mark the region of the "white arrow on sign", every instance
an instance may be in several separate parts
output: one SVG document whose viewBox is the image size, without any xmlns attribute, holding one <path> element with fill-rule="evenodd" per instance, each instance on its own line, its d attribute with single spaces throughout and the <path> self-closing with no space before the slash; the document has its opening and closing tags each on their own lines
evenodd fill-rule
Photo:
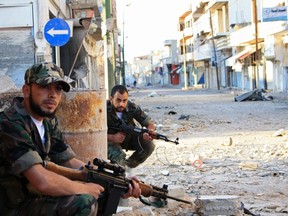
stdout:
<svg viewBox="0 0 288 216">
<path fill-rule="evenodd" d="M 54 28 L 53 28 L 48 31 L 46 32 L 53 37 L 55 36 L 53 35 L 60 35 L 69 34 L 68 30 L 54 30 Z"/>
</svg>

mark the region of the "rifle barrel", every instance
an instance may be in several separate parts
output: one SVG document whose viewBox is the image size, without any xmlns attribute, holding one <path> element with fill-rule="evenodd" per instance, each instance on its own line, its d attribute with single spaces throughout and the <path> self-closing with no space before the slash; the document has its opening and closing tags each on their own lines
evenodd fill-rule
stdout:
<svg viewBox="0 0 288 216">
<path fill-rule="evenodd" d="M 170 199 L 177 200 L 175 201 L 183 202 L 188 204 L 192 204 L 192 202 L 187 200 L 182 199 L 175 197 L 174 197 L 167 195 L 166 197 Z"/>
</svg>

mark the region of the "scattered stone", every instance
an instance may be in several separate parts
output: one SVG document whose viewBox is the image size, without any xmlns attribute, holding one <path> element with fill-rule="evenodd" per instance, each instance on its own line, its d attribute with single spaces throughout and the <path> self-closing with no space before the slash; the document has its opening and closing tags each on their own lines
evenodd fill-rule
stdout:
<svg viewBox="0 0 288 216">
<path fill-rule="evenodd" d="M 163 129 L 164 125 L 162 124 L 157 124 L 156 126 L 156 130 L 160 130 Z"/>
<path fill-rule="evenodd" d="M 132 209 L 130 206 L 130 209 L 124 209 L 120 211 L 115 214 L 112 215 L 119 216 L 153 216 L 155 215 L 152 210 L 152 209 L 148 207 L 144 207 Z"/>
<path fill-rule="evenodd" d="M 233 145 L 233 141 L 232 137 L 229 137 L 228 142 L 223 143 L 222 145 L 225 146 L 232 146 Z"/>
<path fill-rule="evenodd" d="M 277 131 L 273 134 L 274 137 L 283 136 L 285 133 L 284 129 L 281 129 Z"/>
<path fill-rule="evenodd" d="M 258 168 L 259 164 L 256 162 L 242 162 L 244 163 L 240 163 L 239 166 L 242 170 L 256 170 Z"/>
<path fill-rule="evenodd" d="M 149 94 L 148 95 L 149 97 L 153 97 L 157 96 L 157 93 L 154 91 Z"/>
<path fill-rule="evenodd" d="M 168 115 L 174 115 L 178 113 L 174 111 L 170 111 L 169 110 Z"/>
<path fill-rule="evenodd" d="M 169 176 L 169 174 L 170 174 L 168 170 L 161 170 L 160 173 L 165 176 Z"/>
<path fill-rule="evenodd" d="M 188 115 L 182 115 L 177 119 L 180 120 L 189 120 L 190 116 Z"/>
</svg>

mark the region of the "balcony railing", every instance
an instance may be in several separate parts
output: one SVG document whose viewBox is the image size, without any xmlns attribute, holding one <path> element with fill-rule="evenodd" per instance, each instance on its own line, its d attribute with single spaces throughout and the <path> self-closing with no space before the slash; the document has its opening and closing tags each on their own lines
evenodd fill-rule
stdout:
<svg viewBox="0 0 288 216">
<path fill-rule="evenodd" d="M 194 35 L 196 35 L 202 32 L 205 32 L 206 33 L 211 31 L 210 24 L 209 16 L 206 12 L 206 14 L 203 14 L 197 21 L 193 23 L 193 29 Z"/>
<path fill-rule="evenodd" d="M 185 36 L 192 36 L 193 34 L 193 28 L 192 27 L 188 27 L 187 29 L 187 26 L 184 30 L 184 32 L 183 32 Z"/>
<path fill-rule="evenodd" d="M 230 35 L 225 36 L 227 37 L 222 37 L 217 40 L 216 41 L 216 48 L 217 50 L 221 50 L 231 48 L 230 37 Z"/>
<path fill-rule="evenodd" d="M 210 59 L 212 53 L 210 44 L 206 43 L 208 44 L 205 44 L 196 48 L 194 48 L 194 60 L 197 61 L 208 59 Z"/>
<path fill-rule="evenodd" d="M 190 62 L 194 60 L 193 57 L 194 54 L 192 53 L 186 53 L 186 60 L 185 58 L 186 62 Z M 184 61 L 184 55 L 179 55 L 179 63 L 183 63 Z"/>
</svg>

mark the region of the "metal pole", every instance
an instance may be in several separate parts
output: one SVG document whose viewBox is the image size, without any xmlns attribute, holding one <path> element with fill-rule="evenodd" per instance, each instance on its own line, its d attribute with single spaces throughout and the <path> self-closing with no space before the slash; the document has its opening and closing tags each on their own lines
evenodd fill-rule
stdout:
<svg viewBox="0 0 288 216">
<path fill-rule="evenodd" d="M 122 68 L 121 75 L 122 81 L 122 85 L 126 86 L 125 77 L 125 52 L 124 54 L 125 48 L 125 43 L 124 45 L 125 39 L 125 35 L 124 30 L 125 32 L 124 28 L 125 24 L 124 23 L 125 23 L 124 18 L 124 7 L 123 5 L 123 28 L 122 32 L 123 30 L 122 37 Z"/>
<path fill-rule="evenodd" d="M 217 85 L 217 89 L 220 90 L 220 83 L 219 79 L 218 64 L 217 59 L 216 48 L 214 36 L 213 23 L 212 21 L 211 10 L 209 11 L 210 19 L 210 24 L 212 36 L 213 51 L 214 55 L 214 59 L 215 63 L 213 64 L 215 64 L 216 74 Z"/>
<path fill-rule="evenodd" d="M 258 48 L 258 25 L 257 8 L 257 4 L 256 0 L 251 0 L 253 1 L 254 11 L 254 16 L 255 32 L 255 41 L 256 49 L 255 53 L 256 69 L 256 76 L 254 72 L 254 76 L 253 89 L 261 87 L 259 85 L 259 65 Z"/>
<path fill-rule="evenodd" d="M 77 51 L 76 55 L 74 59 L 70 70 L 68 75 L 69 79 L 72 73 L 76 62 L 80 52 L 83 45 L 83 43 L 85 39 L 85 38 L 88 34 L 91 27 L 91 23 L 93 18 L 91 18 L 90 21 L 88 28 L 87 28 L 83 37 L 81 41 L 81 43 Z"/>
<path fill-rule="evenodd" d="M 187 75 L 186 71 L 187 73 L 186 60 L 186 44 L 184 32 L 185 26 L 183 22 L 182 24 L 182 35 L 183 39 L 182 37 L 183 49 L 183 57 L 184 57 L 183 61 L 183 65 L 184 81 L 184 90 L 185 90 L 189 89 L 187 87 Z"/>
<path fill-rule="evenodd" d="M 153 72 L 153 51 L 151 51 L 151 84 L 154 84 L 154 78 L 152 82 Z"/>
</svg>

